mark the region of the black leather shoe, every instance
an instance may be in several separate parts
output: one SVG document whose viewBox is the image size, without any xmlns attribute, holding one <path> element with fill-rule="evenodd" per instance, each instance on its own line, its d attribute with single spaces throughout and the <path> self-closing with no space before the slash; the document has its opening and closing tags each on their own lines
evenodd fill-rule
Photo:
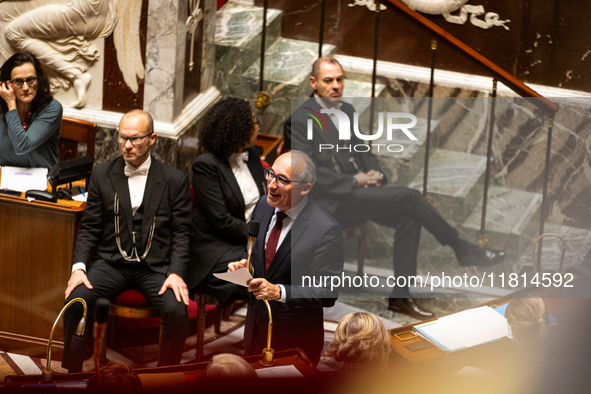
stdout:
<svg viewBox="0 0 591 394">
<path fill-rule="evenodd" d="M 425 320 L 434 317 L 434 313 L 430 311 L 423 308 L 416 304 L 415 300 L 411 298 L 389 298 L 389 304 L 388 309 L 393 312 L 397 313 L 401 313 L 412 317 L 419 320 Z"/>
<path fill-rule="evenodd" d="M 460 266 L 473 266 L 486 267 L 493 266 L 502 262 L 506 256 L 506 252 L 504 251 L 493 249 L 487 249 L 481 248 L 476 245 L 472 245 L 468 250 L 459 253 L 455 252 Z"/>
</svg>

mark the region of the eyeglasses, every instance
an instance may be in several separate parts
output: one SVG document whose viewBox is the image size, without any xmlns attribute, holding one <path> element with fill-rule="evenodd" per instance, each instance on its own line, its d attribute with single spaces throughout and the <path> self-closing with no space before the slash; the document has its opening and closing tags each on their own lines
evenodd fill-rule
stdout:
<svg viewBox="0 0 591 394">
<path fill-rule="evenodd" d="M 129 141 L 135 146 L 141 144 L 143 139 L 150 136 L 150 135 L 154 133 L 152 132 L 148 134 L 143 136 L 131 137 L 124 136 L 119 133 L 118 134 L 118 140 L 119 144 L 124 145 L 125 145 L 127 141 Z"/>
<path fill-rule="evenodd" d="M 33 77 L 32 76 L 25 79 L 18 78 L 11 80 L 11 83 L 18 88 L 22 88 L 25 82 L 29 87 L 34 87 L 38 84 L 38 79 L 35 77 Z"/>
<path fill-rule="evenodd" d="M 270 182 L 274 179 L 275 179 L 278 187 L 283 188 L 288 184 L 291 183 L 307 183 L 303 181 L 299 181 L 289 180 L 284 177 L 285 176 L 280 175 L 276 175 L 271 168 L 266 168 L 264 169 L 264 173 L 265 179 L 269 182 Z"/>
</svg>

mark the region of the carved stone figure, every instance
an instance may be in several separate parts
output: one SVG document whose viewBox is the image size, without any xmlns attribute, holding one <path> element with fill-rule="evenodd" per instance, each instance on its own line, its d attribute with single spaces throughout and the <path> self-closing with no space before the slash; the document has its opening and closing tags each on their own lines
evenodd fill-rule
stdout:
<svg viewBox="0 0 591 394">
<path fill-rule="evenodd" d="M 410 8 L 419 12 L 434 15 L 442 15 L 447 22 L 462 25 L 468 20 L 468 14 L 470 14 L 470 22 L 474 25 L 483 29 L 488 29 L 494 26 L 501 26 L 507 30 L 510 28 L 506 24 L 511 20 L 500 20 L 498 14 L 491 12 L 485 13 L 484 6 L 479 6 L 465 5 L 470 0 L 400 0 Z M 348 6 L 365 6 L 372 11 L 376 11 L 376 2 L 373 0 L 353 0 L 356 1 Z M 380 10 L 385 10 L 388 8 L 380 4 Z M 452 15 L 451 13 L 459 10 L 459 15 Z M 484 19 L 478 19 L 479 15 L 484 15 Z"/>
<path fill-rule="evenodd" d="M 119 67 L 128 86 L 133 92 L 137 92 L 138 88 L 137 78 L 144 79 L 144 67 L 140 51 L 139 36 L 139 26 L 142 0 L 10 0 L 0 2 L 0 62 L 3 62 L 15 52 L 28 52 L 34 54 L 42 64 L 50 77 L 52 93 L 74 87 L 77 99 L 71 106 L 77 108 L 85 107 L 87 97 L 86 93 L 92 79 L 87 69 L 100 57 L 99 50 L 89 41 L 113 34 Z"/>
</svg>

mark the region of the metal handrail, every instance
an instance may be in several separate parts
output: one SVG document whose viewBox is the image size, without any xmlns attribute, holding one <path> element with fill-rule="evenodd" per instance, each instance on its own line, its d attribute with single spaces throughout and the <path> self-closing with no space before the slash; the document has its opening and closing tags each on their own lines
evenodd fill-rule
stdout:
<svg viewBox="0 0 591 394">
<path fill-rule="evenodd" d="M 422 26 L 441 39 L 449 43 L 454 48 L 462 52 L 479 65 L 488 71 L 493 77 L 501 82 L 521 96 L 528 98 L 536 106 L 546 112 L 549 116 L 553 116 L 558 110 L 558 106 L 535 91 L 491 61 L 486 58 L 466 44 L 418 13 L 402 3 L 398 0 L 377 0 L 390 9 L 401 11 L 403 15 Z"/>
</svg>

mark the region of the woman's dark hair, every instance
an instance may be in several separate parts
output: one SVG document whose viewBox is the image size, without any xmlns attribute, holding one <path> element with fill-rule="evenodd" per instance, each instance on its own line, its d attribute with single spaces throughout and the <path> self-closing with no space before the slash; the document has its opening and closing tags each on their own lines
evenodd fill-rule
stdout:
<svg viewBox="0 0 591 394">
<path fill-rule="evenodd" d="M 38 81 L 36 97 L 33 100 L 31 106 L 31 112 L 34 113 L 46 107 L 52 100 L 50 89 L 49 81 L 42 68 L 40 63 L 34 55 L 27 53 L 16 53 L 7 60 L 0 68 L 0 81 L 5 82 L 11 80 L 11 73 L 13 69 L 27 63 L 34 65 Z M 6 113 L 8 109 L 6 102 L 0 98 L 0 110 L 2 113 Z"/>
<path fill-rule="evenodd" d="M 203 118 L 199 133 L 199 142 L 202 152 L 210 152 L 222 159 L 226 159 L 241 149 L 246 147 L 251 139 L 254 128 L 253 114 L 249 104 L 246 100 L 232 97 L 228 97 L 215 104 L 207 113 Z"/>
</svg>

